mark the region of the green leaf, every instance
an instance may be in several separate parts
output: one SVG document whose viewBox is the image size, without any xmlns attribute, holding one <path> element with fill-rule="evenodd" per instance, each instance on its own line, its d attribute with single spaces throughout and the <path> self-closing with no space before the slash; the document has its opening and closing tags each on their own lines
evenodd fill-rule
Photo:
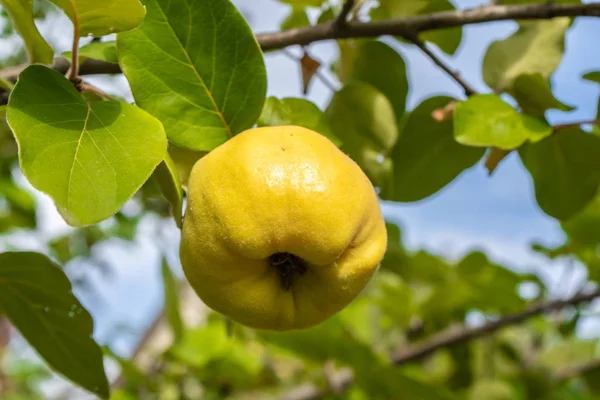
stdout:
<svg viewBox="0 0 600 400">
<path fill-rule="evenodd" d="M 335 93 L 325 113 L 332 131 L 343 143 L 341 149 L 350 155 L 367 174 L 375 186 L 384 187 L 388 182 L 392 166 L 391 160 L 387 154 L 392 148 L 398 137 L 398 131 L 395 115 L 391 103 L 382 93 L 369 84 L 357 81 L 352 81 Z"/>
<path fill-rule="evenodd" d="M 596 196 L 582 211 L 577 213 L 567 220 L 561 222 L 561 226 L 562 228 L 568 236 L 570 242 L 575 243 L 580 246 L 592 246 L 594 247 L 600 243 L 600 196 Z"/>
<path fill-rule="evenodd" d="M 171 204 L 172 211 L 177 227 L 182 228 L 183 192 L 178 172 L 176 166 L 168 152 L 165 156 L 164 161 L 160 163 L 154 172 L 154 176 L 159 186 L 164 197 Z"/>
<path fill-rule="evenodd" d="M 516 398 L 516 394 L 512 386 L 507 382 L 499 380 L 483 379 L 477 381 L 469 388 L 467 400 L 479 400 L 483 399 L 490 400 L 512 400 Z"/>
<path fill-rule="evenodd" d="M 137 104 L 161 120 L 170 140 L 178 146 L 201 151 L 209 151 L 223 143 L 232 136 L 254 125 L 260 115 L 266 96 L 266 72 L 263 57 L 258 44 L 250 28 L 240 13 L 229 0 L 190 0 L 186 2 L 165 0 L 146 0 L 147 16 L 144 22 L 135 30 L 117 35 L 117 42 L 120 64 L 129 82 Z"/>
<path fill-rule="evenodd" d="M 281 30 L 285 30 L 290 29 L 299 28 L 310 25 L 310 22 L 307 14 L 304 8 L 300 7 L 293 7 L 291 11 L 281 23 Z"/>
<path fill-rule="evenodd" d="M 381 195 L 383 199 L 404 202 L 416 201 L 427 197 L 437 192 L 455 179 L 458 175 L 478 162 L 485 153 L 485 149 L 464 146 L 456 142 L 453 135 L 452 120 L 438 121 L 431 116 L 434 111 L 447 105 L 452 99 L 448 97 L 434 97 L 426 100 L 408 115 L 397 143 L 391 153 L 393 164 L 393 178 L 390 184 L 382 189 Z"/>
<path fill-rule="evenodd" d="M 26 228 L 33 229 L 37 226 L 36 215 L 36 204 L 30 193 L 19 187 L 9 179 L 4 179 L 0 178 L 0 233 L 7 232 L 15 228 Z M 3 201 L 6 205 L 2 206 Z"/>
<path fill-rule="evenodd" d="M 457 142 L 468 146 L 495 147 L 506 150 L 517 148 L 527 141 L 536 142 L 551 134 L 553 129 L 542 120 L 529 116 L 520 114 L 499 97 L 493 94 L 472 95 L 468 100 L 458 103 L 454 112 L 454 136 Z"/>
<path fill-rule="evenodd" d="M 192 169 L 197 161 L 208 153 L 206 152 L 202 152 L 194 151 L 178 147 L 172 144 L 171 143 L 167 152 L 173 161 L 183 189 L 187 191 L 187 182 Z"/>
<path fill-rule="evenodd" d="M 395 50 L 388 45 L 382 42 L 374 40 L 370 40 L 361 43 L 354 55 L 354 63 L 349 76 L 350 79 L 356 79 L 370 84 L 386 96 L 392 105 L 398 122 L 404 114 L 409 86 L 406 73 L 406 67 L 403 59 Z"/>
<path fill-rule="evenodd" d="M 580 128 L 568 128 L 537 143 L 528 145 L 519 150 L 519 154 L 523 163 L 533 178 L 537 202 L 544 212 L 551 216 L 561 220 L 568 219 L 581 210 L 592 201 L 597 192 L 600 179 L 600 137 L 585 133 Z"/>
<path fill-rule="evenodd" d="M 275 97 L 269 97 L 266 102 L 261 115 L 258 121 L 258 126 L 274 126 L 295 125 L 304 127 L 320 133 L 328 138 L 338 146 L 341 145 L 341 141 L 331 133 L 328 123 L 324 114 L 315 104 L 307 100 L 299 98 L 284 98 L 280 100 Z"/>
<path fill-rule="evenodd" d="M 378 7 L 373 9 L 370 16 L 375 20 L 386 20 L 396 18 L 402 18 L 414 16 L 424 16 L 435 12 L 454 11 L 456 7 L 448 0 L 413 0 L 409 1 L 403 0 L 380 0 Z M 424 32 L 419 35 L 421 39 L 435 44 L 443 51 L 449 54 L 453 54 L 459 46 L 462 39 L 462 28 L 458 27 Z"/>
<path fill-rule="evenodd" d="M 94 41 L 79 48 L 79 59 L 80 63 L 84 62 L 88 58 L 114 63 L 118 63 L 117 49 L 115 41 L 99 42 Z M 71 62 L 71 51 L 63 52 L 63 56 Z"/>
<path fill-rule="evenodd" d="M 593 71 L 585 73 L 582 77 L 585 79 L 593 82 L 600 83 L 600 71 Z"/>
<path fill-rule="evenodd" d="M 355 383 L 364 390 L 377 398 L 409 400 L 432 400 L 453 399 L 451 395 L 442 390 L 413 378 L 403 372 L 396 367 L 388 365 L 378 354 L 374 353 L 371 346 L 361 341 L 349 332 L 337 316 L 318 326 L 307 330 L 282 333 L 262 332 L 257 333 L 259 338 L 272 346 L 278 347 L 311 361 L 321 364 L 329 360 L 334 360 L 351 367 L 354 371 Z"/>
<path fill-rule="evenodd" d="M 184 332 L 184 327 L 181 316 L 179 302 L 179 287 L 177 279 L 174 275 L 166 259 L 163 257 L 162 266 L 162 274 L 164 286 L 165 312 L 176 342 L 180 341 L 182 339 Z"/>
<path fill-rule="evenodd" d="M 53 60 L 54 52 L 52 48 L 41 35 L 34 22 L 34 18 L 32 6 L 32 0 L 0 0 L 0 4 L 4 7 L 19 34 L 22 38 L 28 55 L 29 63 L 51 64 Z"/>
<path fill-rule="evenodd" d="M 317 23 L 320 24 L 333 20 L 335 18 L 335 14 L 333 9 L 332 7 L 328 7 L 323 10 L 318 18 Z"/>
<path fill-rule="evenodd" d="M 551 90 L 549 79 L 543 77 L 540 73 L 521 74 L 514 80 L 512 86 L 508 92 L 517 102 L 524 113 L 536 117 L 543 118 L 545 113 L 549 109 L 557 109 L 563 111 L 570 111 L 575 108 L 566 105 L 555 98 Z"/>
<path fill-rule="evenodd" d="M 97 223 L 116 213 L 125 202 L 130 199 L 150 176 L 155 168 L 165 157 L 167 144 L 164 130 L 159 121 L 133 105 L 111 101 L 86 103 L 70 81 L 58 72 L 40 65 L 31 65 L 23 71 L 9 99 L 7 119 L 18 141 L 20 165 L 25 175 L 33 186 L 52 197 L 58 209 L 69 224 L 78 226 Z"/>
<path fill-rule="evenodd" d="M 145 16 L 145 8 L 139 0 L 105 0 L 101 1 L 95 0 L 50 0 L 62 9 L 73 23 L 77 23 L 79 27 L 79 34 L 81 37 L 90 35 L 95 36 L 102 36 L 114 33 L 126 31 L 133 29 L 141 23 Z"/>
<path fill-rule="evenodd" d="M 566 17 L 540 21 L 521 21 L 517 32 L 504 40 L 496 41 L 490 45 L 483 61 L 483 79 L 490 88 L 497 91 L 504 91 L 511 87 L 514 81 L 519 75 L 531 73 L 539 73 L 544 78 L 548 78 L 560 63 L 565 47 L 565 34 L 571 23 L 571 19 Z"/>
<path fill-rule="evenodd" d="M 28 252 L 10 252 L 0 254 L 0 307 L 20 332 L 52 368 L 75 383 L 103 398 L 109 398 L 109 388 L 104 369 L 101 349 L 93 339 L 93 320 L 71 291 L 71 285 L 61 268 L 41 254 Z"/>
</svg>

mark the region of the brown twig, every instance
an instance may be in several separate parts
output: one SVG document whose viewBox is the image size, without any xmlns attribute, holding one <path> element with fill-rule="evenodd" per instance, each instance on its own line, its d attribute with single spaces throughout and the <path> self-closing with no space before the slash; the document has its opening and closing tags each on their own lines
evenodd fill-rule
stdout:
<svg viewBox="0 0 600 400">
<path fill-rule="evenodd" d="M 491 334 L 505 327 L 520 323 L 532 317 L 569 306 L 574 305 L 592 300 L 600 296 L 600 289 L 589 293 L 580 293 L 568 299 L 551 300 L 532 305 L 526 309 L 516 314 L 508 315 L 478 327 L 471 328 L 467 327 L 463 327 L 442 332 L 423 342 L 411 346 L 407 348 L 399 348 L 392 356 L 392 362 L 397 365 L 402 365 L 412 361 L 421 359 L 437 351 L 438 349 L 456 345 Z"/>
<path fill-rule="evenodd" d="M 595 359 L 585 363 L 566 368 L 558 372 L 555 376 L 559 381 L 563 381 L 580 375 L 585 373 L 594 371 L 600 369 L 600 359 Z"/>
<path fill-rule="evenodd" d="M 545 3 L 541 4 L 513 5 L 509 6 L 493 5 L 466 10 L 439 12 L 425 15 L 371 22 L 348 21 L 344 30 L 334 30 L 334 21 L 307 27 L 287 30 L 281 32 L 260 34 L 256 36 L 261 48 L 265 51 L 279 49 L 294 45 L 307 45 L 314 42 L 334 39 L 376 37 L 387 35 L 404 36 L 414 33 L 503 20 L 522 20 L 549 19 L 557 17 L 600 16 L 600 3 L 576 4 Z M 79 75 L 96 74 L 112 74 L 121 72 L 118 64 L 89 59 L 80 66 Z M 19 66 L 0 70 L 0 76 L 14 82 L 25 66 Z M 67 62 L 59 59 L 55 64 L 55 69 L 62 70 Z"/>
<path fill-rule="evenodd" d="M 112 97 L 100 89 L 94 86 L 89 84 L 82 81 L 81 82 L 77 84 L 77 87 L 80 92 L 88 92 L 93 93 L 107 100 L 114 100 Z"/>
<path fill-rule="evenodd" d="M 476 92 L 475 89 L 462 78 L 458 72 L 453 70 L 447 65 L 429 49 L 426 43 L 419 39 L 417 34 L 409 35 L 408 39 L 414 44 L 429 58 L 438 66 L 445 72 L 457 83 L 462 87 L 467 97 L 477 93 Z"/>
<path fill-rule="evenodd" d="M 355 5 L 355 0 L 346 0 L 343 5 L 341 11 L 335 20 L 334 25 L 336 30 L 343 30 L 347 28 L 348 18 L 349 15 L 352 11 Z"/>
<path fill-rule="evenodd" d="M 561 130 L 570 128 L 575 127 L 579 127 L 582 125 L 595 125 L 600 126 L 600 120 L 585 120 L 587 121 L 582 121 L 574 122 L 570 123 L 560 124 L 553 126 L 553 132 L 555 133 Z"/>
<path fill-rule="evenodd" d="M 462 327 L 444 331 L 420 343 L 410 345 L 406 348 L 399 349 L 391 356 L 391 362 L 398 366 L 422 359 L 441 349 L 460 344 L 492 334 L 503 328 L 520 323 L 532 317 L 566 307 L 590 301 L 600 296 L 600 289 L 587 293 L 580 293 L 568 299 L 551 300 L 531 305 L 521 312 L 505 316 L 476 328 Z M 285 399 L 302 400 L 312 400 L 321 398 L 328 392 L 322 388 L 306 384 L 299 387 L 289 392 L 290 396 L 281 396 Z M 558 372 L 557 376 L 561 379 L 567 379 L 580 373 L 600 367 L 600 360 L 577 367 L 573 367 L 567 370 Z M 348 375 L 343 380 L 338 380 L 342 386 L 347 387 L 352 383 L 352 376 Z"/>
</svg>

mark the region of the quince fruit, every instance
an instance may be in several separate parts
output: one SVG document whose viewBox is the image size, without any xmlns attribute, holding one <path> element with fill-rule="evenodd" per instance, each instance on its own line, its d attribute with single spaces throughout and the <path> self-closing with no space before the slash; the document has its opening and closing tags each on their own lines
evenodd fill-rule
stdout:
<svg viewBox="0 0 600 400">
<path fill-rule="evenodd" d="M 229 140 L 196 162 L 189 177 L 187 203 L 182 232 L 180 256 L 184 272 L 192 287 L 207 306 L 241 324 L 256 329 L 284 331 L 309 328 L 324 321 L 344 308 L 361 292 L 377 270 L 387 248 L 387 232 L 374 187 L 358 165 L 324 136 L 311 130 L 296 126 L 278 126 L 248 129 Z"/>
</svg>

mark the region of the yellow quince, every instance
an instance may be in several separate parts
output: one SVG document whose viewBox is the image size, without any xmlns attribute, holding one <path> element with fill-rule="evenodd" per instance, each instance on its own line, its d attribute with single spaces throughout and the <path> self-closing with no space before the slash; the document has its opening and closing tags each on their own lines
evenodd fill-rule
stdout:
<svg viewBox="0 0 600 400">
<path fill-rule="evenodd" d="M 283 331 L 308 328 L 324 321 L 344 308 L 359 294 L 375 273 L 386 251 L 387 233 L 374 187 L 358 165 L 324 136 L 311 130 L 296 126 L 279 126 L 249 129 L 230 139 L 199 160 L 194 166 L 189 177 L 187 203 L 182 232 L 180 255 L 184 272 L 192 287 L 207 306 L 246 326 L 258 329 Z"/>
</svg>

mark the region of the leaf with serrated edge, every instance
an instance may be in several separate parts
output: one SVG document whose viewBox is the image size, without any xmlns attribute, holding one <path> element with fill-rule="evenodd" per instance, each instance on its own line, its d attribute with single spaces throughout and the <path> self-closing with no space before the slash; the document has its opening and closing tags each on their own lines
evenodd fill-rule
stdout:
<svg viewBox="0 0 600 400">
<path fill-rule="evenodd" d="M 6 314 L 13 324 L 49 365 L 55 370 L 82 387 L 104 398 L 108 398 L 109 390 L 102 359 L 102 351 L 92 337 L 93 329 L 93 319 L 73 294 L 70 282 L 60 267 L 41 254 L 29 252 L 9 252 L 0 254 L 0 307 Z"/>
<path fill-rule="evenodd" d="M 137 105 L 143 108 L 161 120 L 170 140 L 178 146 L 201 151 L 210 151 L 232 136 L 252 126 L 259 117 L 266 95 L 266 73 L 264 61 L 258 43 L 244 18 L 229 0 L 192 0 L 186 1 L 146 0 L 147 18 L 138 28 L 118 35 L 117 42 L 120 64 L 130 84 Z"/>
<path fill-rule="evenodd" d="M 269 97 L 265 103 L 261 116 L 258 121 L 258 126 L 273 126 L 294 125 L 301 126 L 319 133 L 327 137 L 334 143 L 339 146 L 342 142 L 331 133 L 330 129 L 324 114 L 316 105 L 308 100 L 297 98 L 284 98 L 280 100 L 274 97 Z"/>
<path fill-rule="evenodd" d="M 393 178 L 390 184 L 382 189 L 381 195 L 382 199 L 397 201 L 416 201 L 427 197 L 435 193 L 444 187 L 457 177 L 460 173 L 476 164 L 484 154 L 485 149 L 465 146 L 458 143 L 454 140 L 451 120 L 437 121 L 432 116 L 434 110 L 444 107 L 454 99 L 440 96 L 427 99 L 408 115 L 397 142 L 391 153 L 393 164 Z"/>
<path fill-rule="evenodd" d="M 95 36 L 102 36 L 118 32 L 126 31 L 134 28 L 141 23 L 145 15 L 145 10 L 143 4 L 138 0 L 50 0 L 62 9 L 73 23 L 77 22 L 79 26 L 79 35 L 82 37 L 90 35 Z"/>
<path fill-rule="evenodd" d="M 164 197 L 171 204 L 172 211 L 177 227 L 181 228 L 182 224 L 182 209 L 183 193 L 181 183 L 176 165 L 169 154 L 167 153 L 163 162 L 161 162 L 155 170 L 154 175 Z"/>
<path fill-rule="evenodd" d="M 343 143 L 341 149 L 350 155 L 366 173 L 375 186 L 383 187 L 387 184 L 391 171 L 392 166 L 391 160 L 387 154 L 398 138 L 398 130 L 395 114 L 391 104 L 385 95 L 369 84 L 358 81 L 351 81 L 334 95 L 325 113 L 332 131 Z"/>
<path fill-rule="evenodd" d="M 508 38 L 492 43 L 485 54 L 483 62 L 483 78 L 486 84 L 491 88 L 498 91 L 504 91 L 512 85 L 513 80 L 523 73 L 540 73 L 544 78 L 548 78 L 553 72 L 561 61 L 564 50 L 565 34 L 571 23 L 571 18 L 556 18 L 546 21 L 524 21 L 520 22 L 518 31 Z"/>
<path fill-rule="evenodd" d="M 491 147 L 508 150 L 517 148 L 527 141 L 536 142 L 551 134 L 553 130 L 547 123 L 540 119 L 519 113 L 499 97 L 492 94 L 473 95 L 467 100 L 457 104 L 454 111 L 454 135 L 457 142 L 468 146 Z"/>
<path fill-rule="evenodd" d="M 21 168 L 31 184 L 39 190 L 51 196 L 67 223 L 76 226 L 93 224 L 112 216 L 142 186 L 165 156 L 167 144 L 165 132 L 159 121 L 144 111 L 132 105 L 111 101 L 87 103 L 69 80 L 58 72 L 40 65 L 32 65 L 22 72 L 9 100 L 7 115 L 8 122 L 18 142 Z"/>
<path fill-rule="evenodd" d="M 536 198 L 540 207 L 546 214 L 561 220 L 568 219 L 580 211 L 593 200 L 597 192 L 600 180 L 600 137 L 589 134 L 578 128 L 567 128 L 537 143 L 525 146 L 518 151 L 523 163 L 533 178 Z"/>
<path fill-rule="evenodd" d="M 36 26 L 34 20 L 32 8 L 32 0 L 0 0 L 0 4 L 4 7 L 19 34 L 23 40 L 29 59 L 29 63 L 36 63 L 49 64 L 53 62 L 54 51 L 52 48 L 41 35 Z"/>
</svg>

